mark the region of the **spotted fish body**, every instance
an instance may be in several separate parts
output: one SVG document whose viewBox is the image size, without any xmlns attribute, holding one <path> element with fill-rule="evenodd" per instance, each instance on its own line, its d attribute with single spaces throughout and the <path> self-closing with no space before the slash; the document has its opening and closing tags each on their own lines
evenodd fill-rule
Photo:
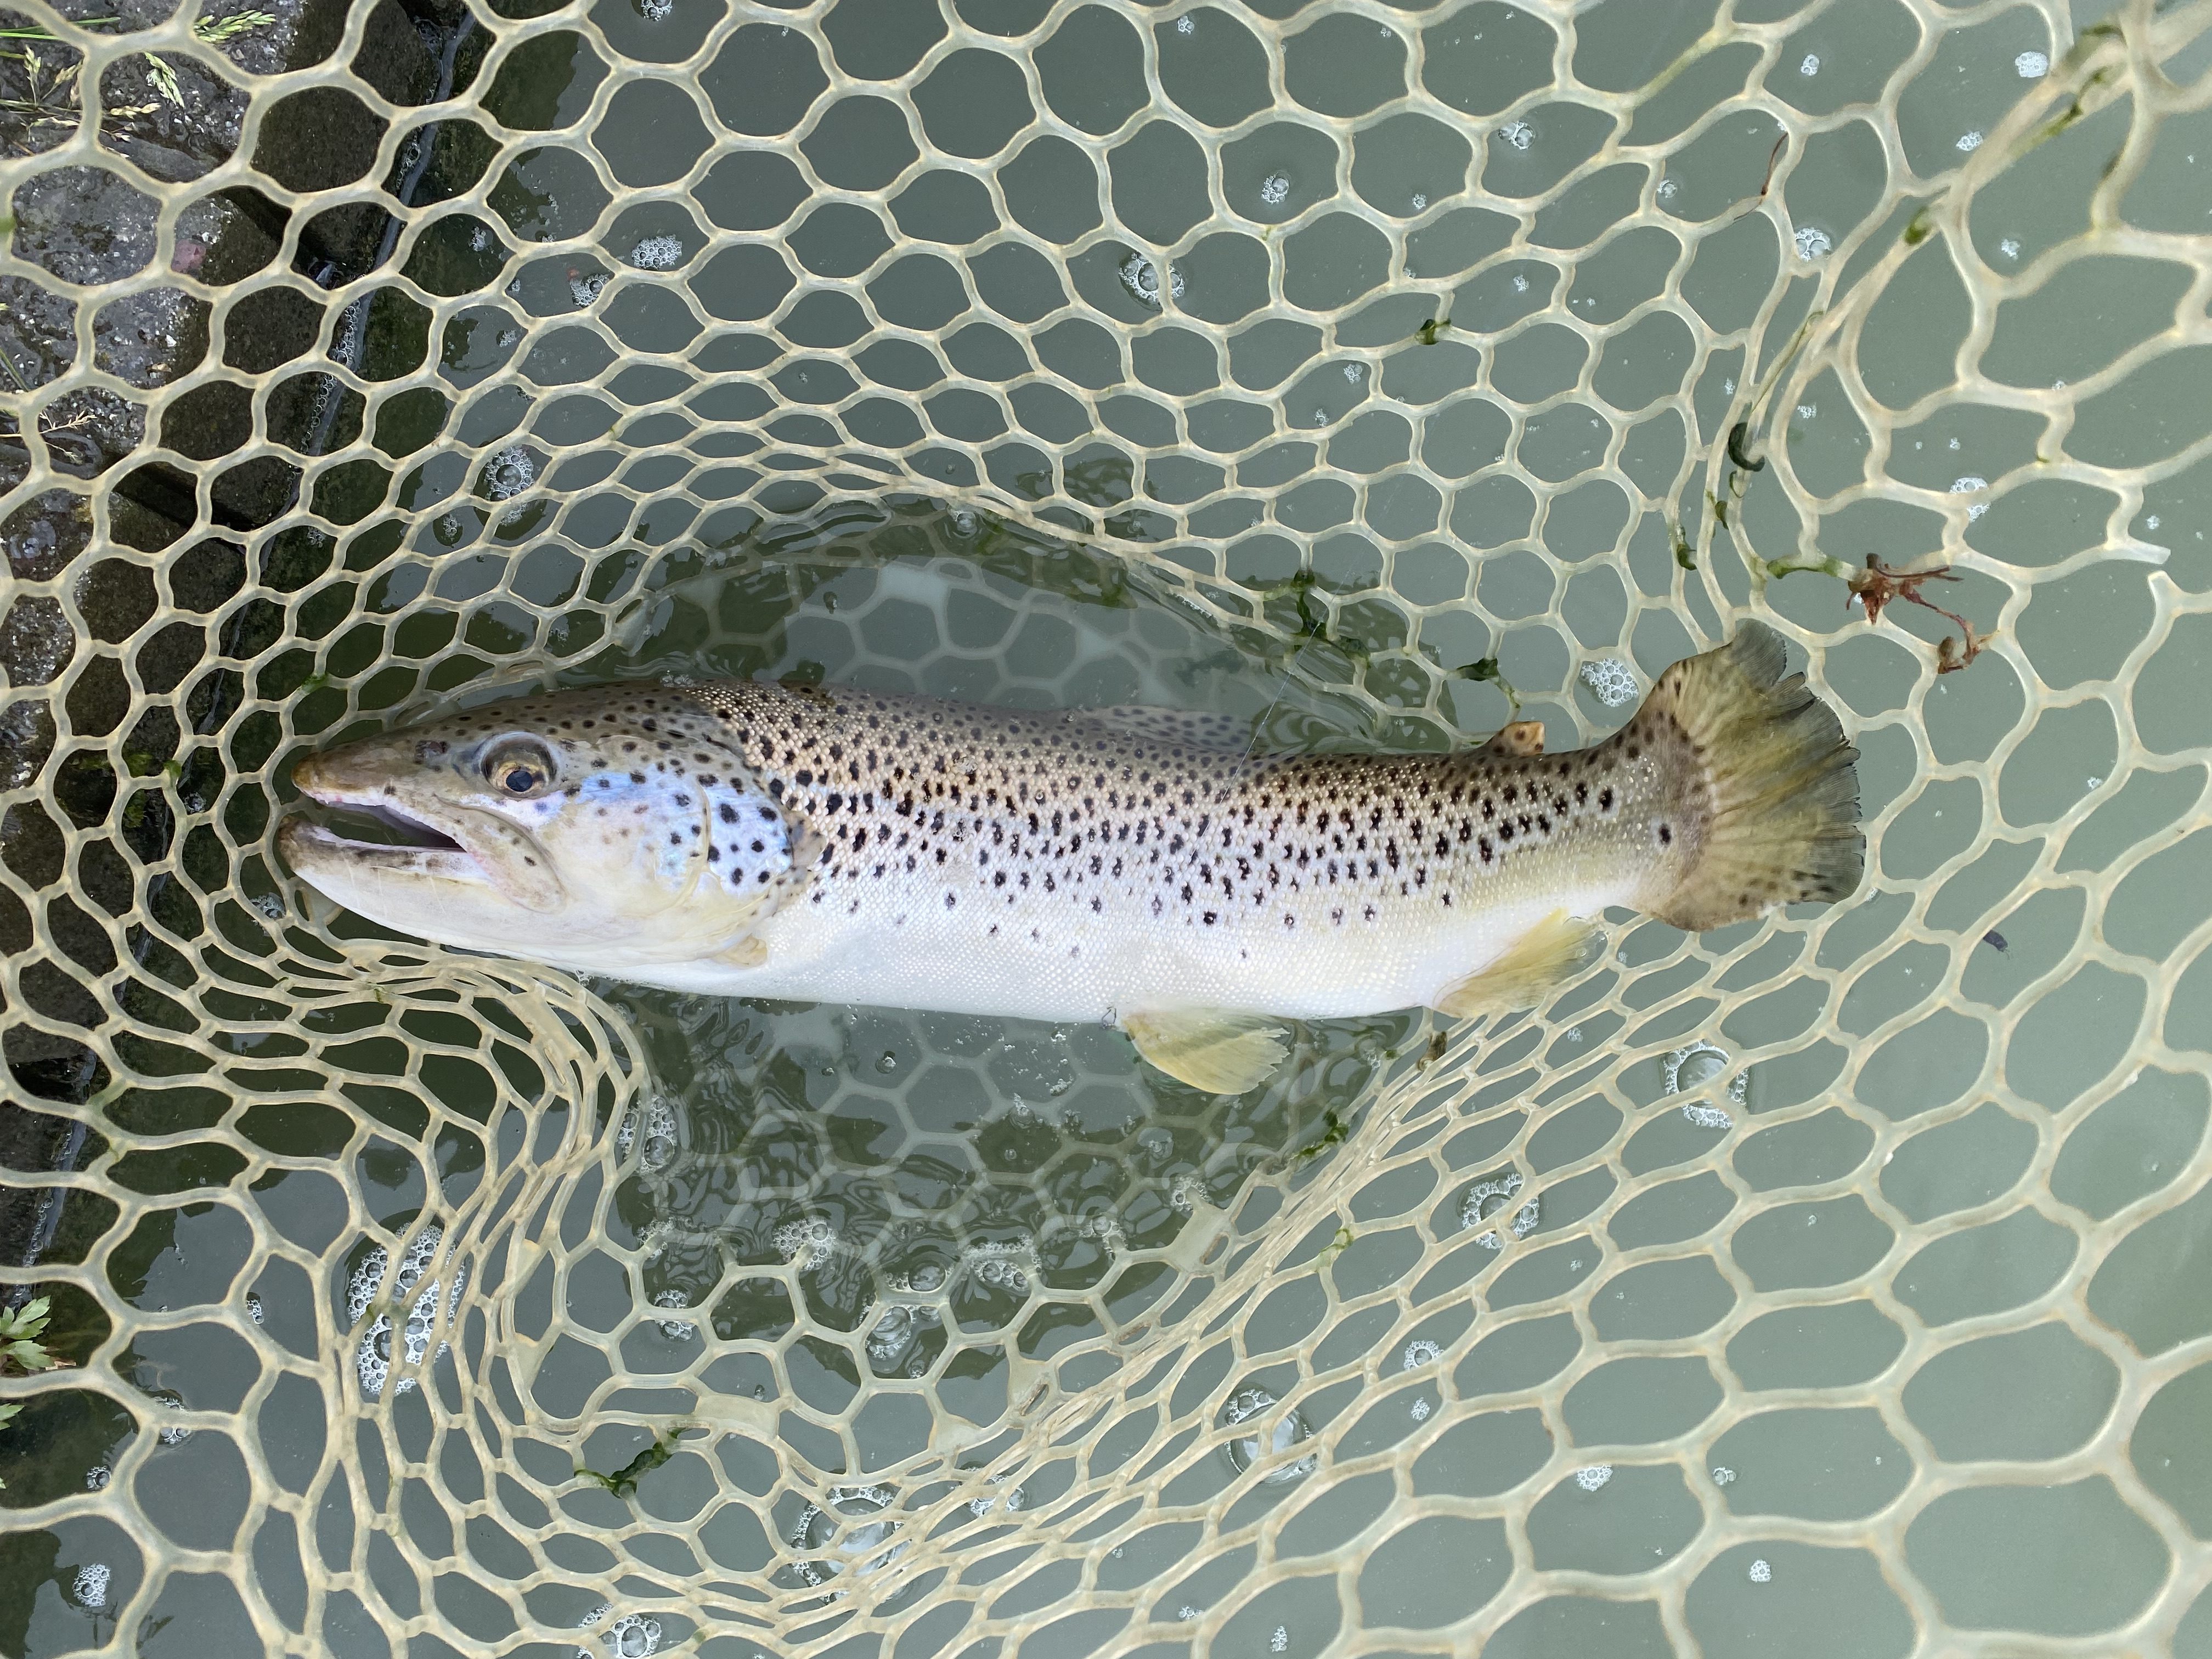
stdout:
<svg viewBox="0 0 2212 1659">
<path fill-rule="evenodd" d="M 1634 901 L 1688 851 L 1690 817 L 1662 744 L 1629 733 L 1577 755 L 1247 756 L 1179 736 L 1151 713 L 1030 714 L 851 690 L 732 683 L 690 693 L 720 715 L 769 794 L 823 842 L 802 899 L 763 923 L 765 961 L 745 969 L 707 963 L 668 976 L 689 989 L 1109 1023 L 1130 1012 L 1198 1007 L 1316 1018 L 1431 1004 L 1555 910 L 1586 915 Z"/>
<path fill-rule="evenodd" d="M 377 921 L 454 943 L 685 990 L 1123 1024 L 1157 1060 L 1176 1044 L 1252 1028 L 1255 1017 L 1333 1018 L 1428 1005 L 1459 1014 L 1531 1001 L 1577 964 L 1584 919 L 1626 905 L 1696 928 L 1850 890 L 1862 862 L 1850 760 L 1833 717 L 1796 680 L 1779 681 L 1779 641 L 1748 628 L 1730 646 L 1675 666 L 1620 732 L 1577 753 L 1252 756 L 1224 720 L 1146 709 L 1026 713 L 834 687 L 749 683 L 597 688 L 522 700 L 311 758 L 296 775 L 310 797 L 417 824 L 444 846 L 367 848 L 307 823 L 286 829 L 283 850 L 309 882 Z M 1246 1076 L 1249 1065 L 1216 1071 L 1164 1058 L 1178 1076 Z"/>
</svg>

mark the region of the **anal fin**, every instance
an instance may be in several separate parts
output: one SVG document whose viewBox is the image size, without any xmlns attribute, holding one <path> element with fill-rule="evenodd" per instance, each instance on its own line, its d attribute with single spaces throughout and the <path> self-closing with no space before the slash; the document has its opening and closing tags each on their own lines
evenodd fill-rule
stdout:
<svg viewBox="0 0 2212 1659">
<path fill-rule="evenodd" d="M 1561 909 L 1539 922 L 1492 963 L 1448 988 L 1432 1004 L 1440 1012 L 1456 1018 L 1534 1008 L 1589 964 L 1602 930 L 1598 923 L 1573 918 Z"/>
<path fill-rule="evenodd" d="M 1196 1089 L 1219 1095 L 1241 1094 L 1257 1085 L 1281 1063 L 1288 1052 L 1282 1027 L 1263 1016 L 1200 1010 L 1126 1016 L 1121 1024 L 1142 1059 L 1163 1073 Z"/>
</svg>

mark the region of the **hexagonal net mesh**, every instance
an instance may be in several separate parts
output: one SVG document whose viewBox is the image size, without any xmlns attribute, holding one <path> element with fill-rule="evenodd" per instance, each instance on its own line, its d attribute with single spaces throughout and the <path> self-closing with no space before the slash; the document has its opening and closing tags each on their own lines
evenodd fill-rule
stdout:
<svg viewBox="0 0 2212 1659">
<path fill-rule="evenodd" d="M 2212 9 L 1891 0 L 1635 0 L 1119 7 L 1054 0 L 283 4 L 194 14 L 13 0 L 0 18 L 4 536 L 4 1004 L 10 1293 L 49 1297 L 60 1371 L 5 1376 L 0 1647 L 160 1652 L 896 1654 L 2212 1652 L 2206 1196 L 2208 507 Z M 1111 1031 L 648 994 L 383 939 L 294 884 L 267 848 L 292 757 L 428 705 L 556 676 L 799 672 L 1032 705 L 1151 701 L 1232 709 L 1274 741 L 1443 747 L 1522 714 L 1568 748 L 1615 724 L 1656 672 L 1753 616 L 1779 625 L 1862 747 L 1871 874 L 1850 902 L 1696 937 L 1621 920 L 1605 959 L 1537 1015 L 1470 1029 L 1414 1014 L 1304 1029 L 1280 1079 L 1221 1102 L 1140 1071 Z"/>
</svg>

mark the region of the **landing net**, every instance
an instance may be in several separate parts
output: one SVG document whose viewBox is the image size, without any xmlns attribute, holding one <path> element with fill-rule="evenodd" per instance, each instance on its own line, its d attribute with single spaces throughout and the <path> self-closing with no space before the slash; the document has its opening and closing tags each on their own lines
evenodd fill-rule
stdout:
<svg viewBox="0 0 2212 1659">
<path fill-rule="evenodd" d="M 2212 1653 L 2212 1205 L 2201 1157 L 2212 1032 L 2212 834 L 2203 828 L 2212 638 L 2211 7 L 1834 0 L 1116 7 L 1048 0 L 313 5 L 196 13 L 14 1 L 0 18 L 2 428 L 0 1038 L 9 1070 L 6 1285 L 52 1303 L 45 1344 L 74 1368 L 0 1379 L 0 1650 L 326 1654 L 1084 1655 Z M 1284 741 L 1440 747 L 1530 717 L 1563 749 L 1615 726 L 1658 671 L 1749 617 L 1780 627 L 1862 749 L 1871 870 L 1854 902 L 1697 937 L 1623 921 L 1606 959 L 1538 1015 L 1476 1030 L 1415 1015 L 1312 1029 L 1274 1084 L 1224 1103 L 1141 1073 L 1112 1032 L 654 996 L 374 937 L 294 884 L 269 847 L 297 754 L 491 688 L 641 673 L 799 673 L 1010 702 L 1230 707 Z"/>
</svg>

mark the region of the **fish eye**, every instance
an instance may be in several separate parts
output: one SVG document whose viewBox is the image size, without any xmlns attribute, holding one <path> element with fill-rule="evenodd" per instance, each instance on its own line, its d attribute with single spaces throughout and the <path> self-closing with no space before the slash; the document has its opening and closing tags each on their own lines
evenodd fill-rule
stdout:
<svg viewBox="0 0 2212 1659">
<path fill-rule="evenodd" d="M 516 799 L 526 799 L 540 793 L 553 782 L 555 768 L 551 757 L 544 745 L 532 739 L 514 739 L 497 745 L 486 754 L 482 769 L 486 781 L 502 794 Z"/>
</svg>

